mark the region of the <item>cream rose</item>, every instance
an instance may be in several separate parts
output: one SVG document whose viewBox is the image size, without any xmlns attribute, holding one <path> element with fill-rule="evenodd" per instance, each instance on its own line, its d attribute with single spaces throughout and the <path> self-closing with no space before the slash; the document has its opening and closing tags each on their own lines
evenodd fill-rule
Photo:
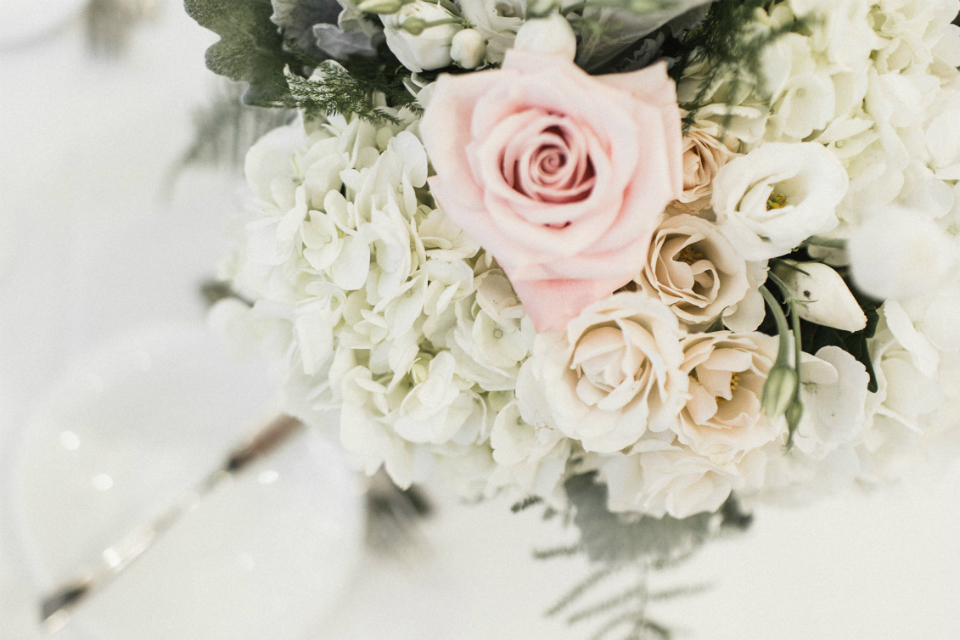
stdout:
<svg viewBox="0 0 960 640">
<path fill-rule="evenodd" d="M 693 124 L 683 140 L 682 160 L 683 170 L 683 191 L 673 206 L 684 213 L 696 213 L 709 207 L 713 181 L 719 171 L 735 155 L 717 138 L 720 134 L 720 125 L 707 121 Z"/>
<path fill-rule="evenodd" d="M 691 215 L 678 215 L 666 219 L 655 233 L 642 274 L 637 280 L 644 292 L 657 297 L 673 311 L 683 323 L 696 328 L 704 328 L 725 311 L 735 307 L 751 289 L 745 261 L 733 247 L 718 231 L 714 224 Z"/>
<path fill-rule="evenodd" d="M 689 336 L 683 342 L 684 360 L 680 368 L 689 378 L 689 392 L 686 404 L 680 413 L 677 432 L 678 440 L 695 452 L 720 465 L 736 462 L 748 452 L 759 448 L 778 437 L 785 427 L 784 420 L 768 420 L 761 408 L 761 396 L 767 376 L 777 357 L 778 339 L 759 333 L 734 333 L 723 331 Z"/>
<path fill-rule="evenodd" d="M 673 84 L 660 64 L 630 73 L 591 77 L 565 58 L 511 49 L 501 69 L 457 76 L 440 77 L 419 128 L 437 175 L 430 179 L 431 190 L 446 213 L 497 259 L 506 272 L 538 331 L 559 330 L 585 307 L 628 283 L 642 268 L 649 242 L 666 205 L 680 195 L 682 186 L 680 118 Z"/>
<path fill-rule="evenodd" d="M 674 315 L 665 306 L 639 293 L 621 293 L 592 305 L 567 325 L 565 331 L 538 334 L 532 356 L 521 368 L 517 383 L 517 396 L 521 412 L 526 416 L 541 416 L 535 422 L 546 422 L 570 438 L 579 441 L 587 451 L 612 452 L 634 445 L 647 430 L 662 432 L 671 428 L 683 403 L 688 384 L 687 377 L 679 368 L 682 357 L 679 341 L 683 334 Z"/>
</svg>

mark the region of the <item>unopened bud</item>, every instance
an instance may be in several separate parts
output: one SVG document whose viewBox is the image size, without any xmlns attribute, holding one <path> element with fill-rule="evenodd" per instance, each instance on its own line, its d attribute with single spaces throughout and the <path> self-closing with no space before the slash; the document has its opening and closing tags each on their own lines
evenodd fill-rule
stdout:
<svg viewBox="0 0 960 640">
<path fill-rule="evenodd" d="M 816 262 L 799 262 L 784 260 L 773 269 L 789 290 L 792 296 L 803 304 L 798 305 L 798 314 L 803 319 L 820 325 L 852 332 L 858 331 L 866 327 L 866 318 L 861 308 L 840 275 L 832 268 L 824 264 Z"/>
<path fill-rule="evenodd" d="M 763 389 L 761 403 L 764 413 L 770 418 L 774 418 L 784 414 L 793 402 L 798 380 L 796 372 L 793 368 L 786 366 L 775 366 L 769 373 Z"/>
<path fill-rule="evenodd" d="M 560 8 L 562 4 L 562 0 L 530 0 L 527 5 L 526 19 L 545 17 L 556 10 Z"/>
<path fill-rule="evenodd" d="M 558 12 L 554 12 L 544 18 L 527 19 L 518 30 L 514 45 L 516 49 L 539 53 L 561 55 L 572 61 L 575 57 L 577 47 L 576 36 L 568 20 Z"/>
<path fill-rule="evenodd" d="M 474 69 L 482 65 L 486 54 L 486 40 L 480 32 L 474 29 L 463 29 L 454 36 L 451 45 L 451 59 L 464 69 Z"/>
<path fill-rule="evenodd" d="M 795 432 L 799 425 L 804 413 L 804 409 L 803 404 L 797 399 L 794 400 L 785 411 L 785 416 L 789 429 L 791 433 Z"/>
<path fill-rule="evenodd" d="M 414 17 L 409 17 L 401 23 L 400 28 L 414 36 L 418 36 L 423 32 L 427 25 L 426 21 L 420 18 Z"/>
<path fill-rule="evenodd" d="M 381 14 L 393 14 L 398 12 L 403 5 L 402 0 L 364 0 L 357 5 L 357 9 L 362 12 Z"/>
</svg>

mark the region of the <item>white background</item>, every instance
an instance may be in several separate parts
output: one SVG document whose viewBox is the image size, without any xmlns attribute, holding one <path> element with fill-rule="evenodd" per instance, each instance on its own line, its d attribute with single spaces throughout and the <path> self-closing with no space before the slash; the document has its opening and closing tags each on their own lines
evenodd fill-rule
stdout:
<svg viewBox="0 0 960 640">
<path fill-rule="evenodd" d="M 191 139 L 190 111 L 212 96 L 217 80 L 203 68 L 203 50 L 216 38 L 187 19 L 177 2 L 160 2 L 160 18 L 137 29 L 128 56 L 114 62 L 87 57 L 78 22 L 31 46 L 15 46 L 18 20 L 31 13 L 9 0 L 0 14 L 4 41 L 0 47 L 0 481 L 5 482 L 21 428 L 68 366 L 121 332 L 158 318 L 202 322 L 204 308 L 196 292 L 198 281 L 213 273 L 225 246 L 221 229 L 242 199 L 236 182 L 202 171 L 186 176 L 170 200 L 160 198 L 161 179 Z M 748 536 L 711 546 L 680 570 L 662 577 L 666 584 L 714 583 L 712 591 L 652 610 L 702 640 L 753 639 L 887 640 L 960 638 L 960 469 L 955 464 L 945 477 L 921 486 L 899 487 L 870 496 L 847 496 L 804 509 L 762 509 Z M 539 522 L 533 514 L 512 515 L 503 501 L 471 506 L 457 504 L 437 489 L 439 516 L 425 526 L 421 551 L 397 562 L 366 558 L 354 583 L 344 585 L 346 600 L 338 615 L 310 638 L 581 638 L 590 636 L 590 628 L 567 630 L 561 621 L 542 618 L 543 611 L 588 570 L 576 561 L 532 562 L 530 550 L 569 538 L 569 533 Z M 34 586 L 13 540 L 7 512 L 0 512 L 0 639 L 36 639 Z"/>
</svg>

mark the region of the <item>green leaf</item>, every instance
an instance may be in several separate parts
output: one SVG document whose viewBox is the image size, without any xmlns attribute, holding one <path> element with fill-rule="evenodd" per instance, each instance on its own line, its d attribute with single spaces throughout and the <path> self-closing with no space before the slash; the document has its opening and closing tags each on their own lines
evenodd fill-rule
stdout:
<svg viewBox="0 0 960 640">
<path fill-rule="evenodd" d="M 871 392 L 876 392 L 878 388 L 877 380 L 868 346 L 868 339 L 874 336 L 879 320 L 879 302 L 861 298 L 855 294 L 867 318 L 867 324 L 865 328 L 856 332 L 849 332 L 831 328 L 805 321 L 801 321 L 801 329 L 803 344 L 803 351 L 812 354 L 816 354 L 818 350 L 826 346 L 836 346 L 848 352 L 863 365 L 871 378 L 867 389 Z"/>
<path fill-rule="evenodd" d="M 743 530 L 751 524 L 751 517 L 741 512 L 733 496 L 724 505 L 718 515 L 704 512 L 682 519 L 676 519 L 666 515 L 661 518 L 642 516 L 638 518 L 626 518 L 607 509 L 607 487 L 597 482 L 595 472 L 571 477 L 564 483 L 565 490 L 575 510 L 573 521 L 581 533 L 580 544 L 590 560 L 618 564 L 646 558 L 653 567 L 668 566 L 687 557 L 717 534 L 718 523 L 726 529 Z"/>
<path fill-rule="evenodd" d="M 284 73 L 285 65 L 297 65 L 297 58 L 283 50 L 283 39 L 278 27 L 269 20 L 273 10 L 270 0 L 185 0 L 186 11 L 197 23 L 221 36 L 220 41 L 208 48 L 205 55 L 207 67 L 213 72 L 231 79 L 248 83 L 249 87 L 243 98 L 245 103 L 258 106 L 274 106 L 289 94 L 287 83 Z"/>
</svg>

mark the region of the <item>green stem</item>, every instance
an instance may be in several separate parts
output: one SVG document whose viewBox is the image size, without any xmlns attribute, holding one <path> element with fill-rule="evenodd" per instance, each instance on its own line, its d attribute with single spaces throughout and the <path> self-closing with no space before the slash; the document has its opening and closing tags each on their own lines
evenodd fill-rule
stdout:
<svg viewBox="0 0 960 640">
<path fill-rule="evenodd" d="M 795 404 L 799 404 L 800 400 L 802 379 L 802 367 L 801 363 L 802 353 L 802 340 L 800 326 L 800 320 L 797 301 L 790 300 L 790 304 L 792 329 L 794 334 L 794 346 L 795 368 L 797 378 L 793 402 Z M 798 425 L 790 418 L 792 413 L 788 412 L 788 435 L 787 448 L 788 452 L 792 447 L 794 438 Z M 798 411 L 802 414 L 802 406 Z"/>
<path fill-rule="evenodd" d="M 819 236 L 810 236 L 805 242 L 805 244 L 818 246 L 835 249 L 846 249 L 846 241 L 841 239 L 827 238 Z"/>
<path fill-rule="evenodd" d="M 455 16 L 462 18 L 464 17 L 459 7 L 450 0 L 437 0 L 437 3 L 448 11 Z"/>
<path fill-rule="evenodd" d="M 790 344 L 788 335 L 790 331 L 786 318 L 779 304 L 765 285 L 760 285 L 759 290 L 773 315 L 777 325 L 779 337 L 779 343 L 777 360 L 776 365 L 783 366 L 789 366 L 789 362 Z"/>
</svg>

